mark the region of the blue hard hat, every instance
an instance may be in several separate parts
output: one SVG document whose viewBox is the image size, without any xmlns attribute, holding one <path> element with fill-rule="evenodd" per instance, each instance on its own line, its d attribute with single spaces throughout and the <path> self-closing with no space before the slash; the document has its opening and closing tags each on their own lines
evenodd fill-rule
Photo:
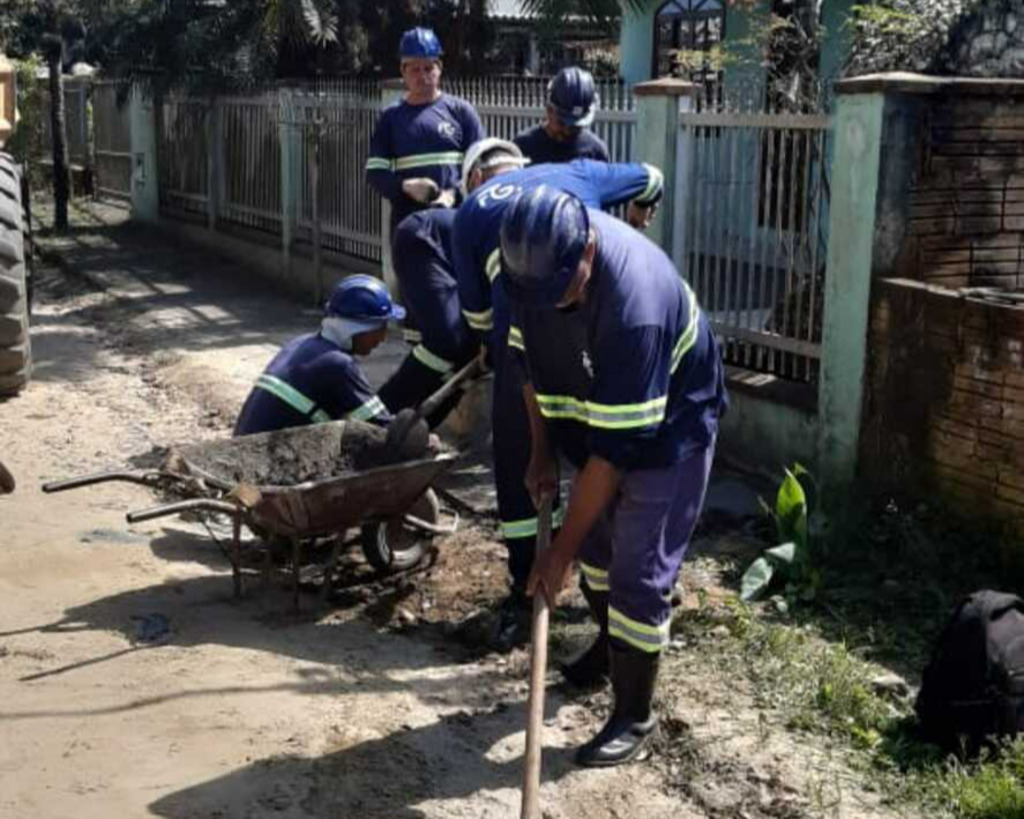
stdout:
<svg viewBox="0 0 1024 819">
<path fill-rule="evenodd" d="M 589 239 L 590 221 L 585 205 L 575 196 L 545 185 L 520 193 L 509 207 L 503 218 L 500 230 L 502 268 L 505 275 L 506 290 L 513 299 L 529 304 L 550 306 L 558 303 L 565 294 L 574 277 Z"/>
<path fill-rule="evenodd" d="M 386 286 L 381 280 L 369 275 L 358 274 L 346 277 L 335 286 L 325 306 L 325 311 L 328 316 L 336 316 L 363 322 L 382 322 L 404 319 L 406 312 L 403 307 L 393 302 Z"/>
<path fill-rule="evenodd" d="M 443 51 L 440 42 L 432 29 L 417 27 L 404 32 L 400 41 L 399 54 L 401 59 L 412 58 L 436 59 L 442 57 Z"/>
<path fill-rule="evenodd" d="M 586 70 L 574 66 L 563 69 L 553 78 L 548 87 L 549 104 L 554 108 L 559 120 L 565 125 L 572 127 L 588 127 L 593 121 L 597 105 L 593 76 Z"/>
</svg>

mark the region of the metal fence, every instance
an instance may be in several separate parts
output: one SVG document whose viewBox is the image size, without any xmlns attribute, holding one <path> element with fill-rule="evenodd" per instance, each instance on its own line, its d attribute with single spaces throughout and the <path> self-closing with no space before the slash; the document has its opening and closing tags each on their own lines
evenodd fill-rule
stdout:
<svg viewBox="0 0 1024 819">
<path fill-rule="evenodd" d="M 158 113 L 158 129 L 157 142 L 160 210 L 170 215 L 186 215 L 194 217 L 204 217 L 208 215 L 210 166 L 208 129 L 211 106 L 206 100 L 180 97 L 172 97 L 165 100 Z"/>
<path fill-rule="evenodd" d="M 824 272 L 826 260 L 829 204 L 828 167 L 830 120 L 826 115 L 739 114 L 711 112 L 682 114 L 676 197 L 676 265 L 693 287 L 723 344 L 728 363 L 798 381 L 816 381 L 820 361 Z"/>
<path fill-rule="evenodd" d="M 65 132 L 70 162 L 74 165 L 86 167 L 91 165 L 90 152 L 89 114 L 91 80 L 87 78 L 65 78 L 63 83 L 64 87 L 65 117 Z M 39 146 L 43 161 L 52 161 L 52 147 L 50 111 L 50 96 L 48 87 L 44 86 L 40 92 L 42 108 L 46 113 L 40 120 Z"/>
<path fill-rule="evenodd" d="M 94 154 L 95 160 L 95 191 L 98 196 L 119 199 L 129 199 L 131 194 L 131 173 L 132 169 L 130 116 L 127 104 L 118 106 L 119 85 L 113 82 L 94 82 L 92 93 Z"/>
</svg>

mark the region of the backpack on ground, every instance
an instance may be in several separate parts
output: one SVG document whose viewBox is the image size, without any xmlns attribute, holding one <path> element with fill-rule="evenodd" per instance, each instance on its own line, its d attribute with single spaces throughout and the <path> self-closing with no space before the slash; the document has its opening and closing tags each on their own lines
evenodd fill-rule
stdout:
<svg viewBox="0 0 1024 819">
<path fill-rule="evenodd" d="M 931 659 L 924 672 L 916 707 L 923 734 L 931 741 L 950 749 L 976 752 L 987 739 L 1013 736 L 1024 731 L 1024 601 L 1015 595 L 983 589 L 970 595 L 958 605 L 935 645 Z"/>
</svg>

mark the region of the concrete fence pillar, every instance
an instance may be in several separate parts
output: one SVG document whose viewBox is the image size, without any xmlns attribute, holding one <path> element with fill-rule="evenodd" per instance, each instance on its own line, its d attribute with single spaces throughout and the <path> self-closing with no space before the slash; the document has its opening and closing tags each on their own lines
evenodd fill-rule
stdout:
<svg viewBox="0 0 1024 819">
<path fill-rule="evenodd" d="M 278 129 L 279 133 L 280 189 L 281 223 L 282 277 L 287 278 L 291 276 L 292 254 L 297 226 L 301 186 L 300 167 L 302 130 L 296 120 L 298 113 L 293 99 L 286 99 L 294 93 L 287 90 L 280 90 Z"/>
<path fill-rule="evenodd" d="M 657 166 L 664 173 L 665 193 L 661 206 L 647 231 L 647 236 L 673 257 L 673 244 L 676 221 L 675 213 L 676 199 L 675 193 L 680 184 L 688 184 L 688 179 L 680 178 L 679 171 L 685 172 L 686 166 L 677 169 L 681 126 L 679 117 L 693 109 L 696 85 L 670 77 L 634 85 L 638 118 L 635 142 L 633 148 L 633 160 Z"/>
<path fill-rule="evenodd" d="M 381 225 L 382 247 L 382 271 L 384 280 L 392 294 L 398 296 L 400 290 L 394 271 L 391 249 L 391 233 L 390 229 L 391 211 L 391 206 L 386 198 L 382 198 L 382 218 Z M 405 87 L 402 79 L 392 79 L 382 82 L 382 111 L 403 98 L 405 91 Z"/>
<path fill-rule="evenodd" d="M 131 195 L 132 217 L 141 221 L 156 222 L 159 218 L 159 206 L 156 110 L 152 100 L 146 97 L 138 86 L 132 89 L 129 102 L 129 111 L 132 165 L 131 184 Z"/>
</svg>

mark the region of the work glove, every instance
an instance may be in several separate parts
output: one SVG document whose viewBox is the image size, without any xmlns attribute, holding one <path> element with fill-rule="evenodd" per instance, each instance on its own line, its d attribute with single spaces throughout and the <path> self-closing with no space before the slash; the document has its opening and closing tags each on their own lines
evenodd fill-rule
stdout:
<svg viewBox="0 0 1024 819">
<path fill-rule="evenodd" d="M 402 181 L 402 190 L 411 199 L 422 204 L 429 204 L 437 200 L 441 194 L 441 190 L 437 183 L 428 178 L 415 178 Z"/>
</svg>

